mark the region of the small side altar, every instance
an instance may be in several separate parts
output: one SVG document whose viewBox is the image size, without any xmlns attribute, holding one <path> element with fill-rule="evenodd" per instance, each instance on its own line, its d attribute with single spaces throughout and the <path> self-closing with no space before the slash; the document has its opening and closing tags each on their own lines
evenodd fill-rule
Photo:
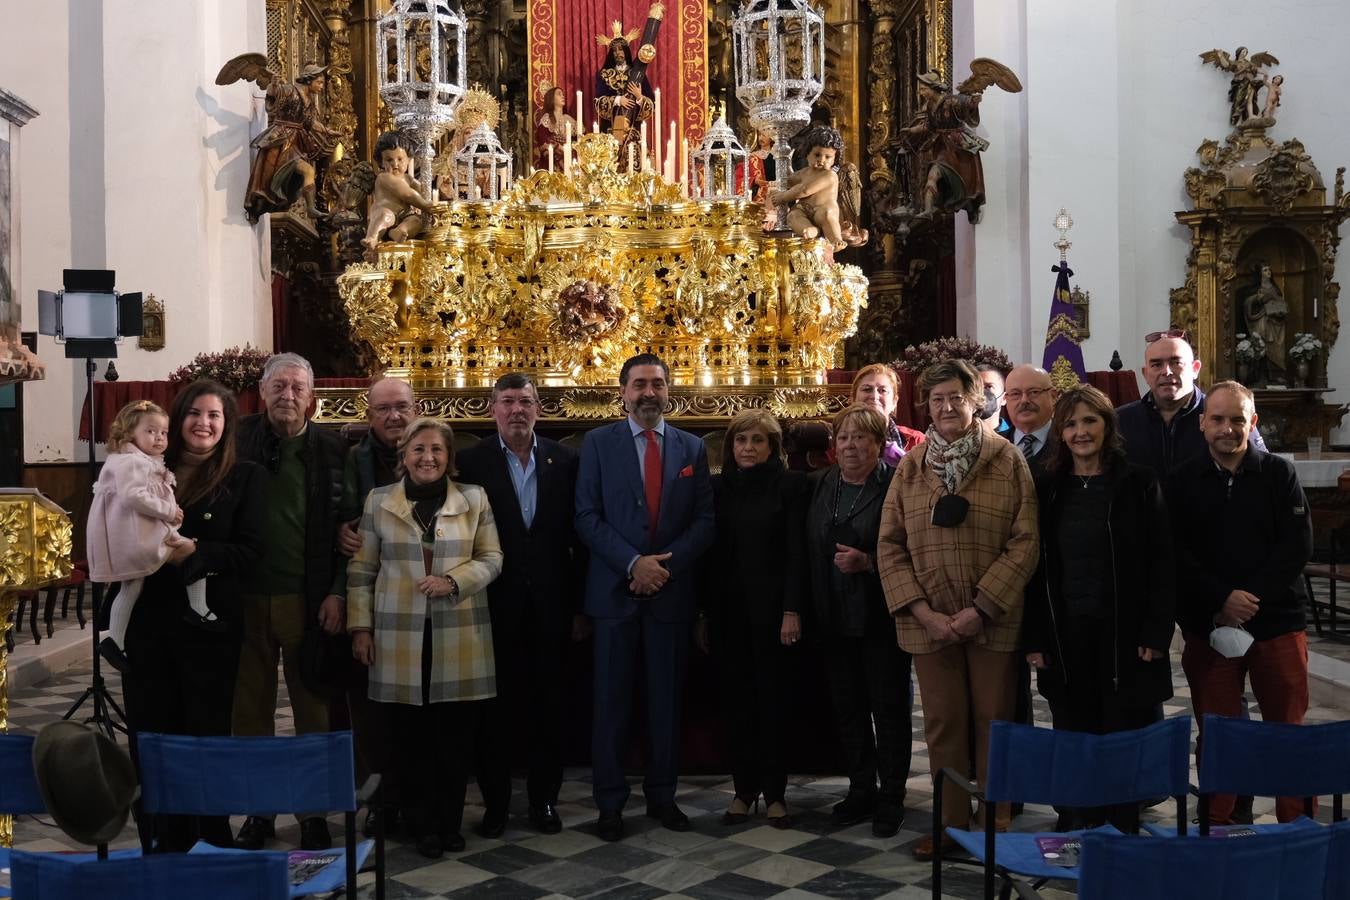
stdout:
<svg viewBox="0 0 1350 900">
<path fill-rule="evenodd" d="M 827 414 L 839 406 L 825 386 L 825 371 L 841 362 L 841 341 L 855 332 L 860 309 L 866 305 L 867 281 L 858 267 L 833 263 L 821 242 L 763 230 L 764 210 L 735 191 L 736 171 L 717 172 L 688 188 L 651 171 L 617 172 L 618 144 L 610 134 L 584 134 L 568 171 L 536 171 L 510 185 L 498 198 L 456 199 L 433 207 L 429 225 L 417 241 L 379 244 L 373 261 L 351 265 L 337 283 L 356 337 L 370 345 L 384 373 L 406 378 L 449 419 L 486 417 L 486 389 L 504 372 L 528 372 L 544 389 L 545 417 L 602 418 L 618 415 L 613 388 L 580 389 L 615 383 L 623 360 L 638 352 L 655 352 L 670 365 L 675 417 L 722 418 L 753 406 L 790 418 Z M 360 414 L 348 392 L 321 392 L 317 419 L 344 422 Z"/>
</svg>

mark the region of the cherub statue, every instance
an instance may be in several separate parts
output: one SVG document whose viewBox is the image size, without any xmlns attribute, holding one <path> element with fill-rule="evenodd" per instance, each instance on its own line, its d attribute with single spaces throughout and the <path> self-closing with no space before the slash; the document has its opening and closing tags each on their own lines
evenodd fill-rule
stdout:
<svg viewBox="0 0 1350 900">
<path fill-rule="evenodd" d="M 255 150 L 245 202 L 246 214 L 252 223 L 266 213 L 286 211 L 300 197 L 304 197 L 307 213 L 315 220 L 325 217 L 315 204 L 320 164 L 334 151 L 336 135 L 323 123 L 319 100 L 325 87 L 327 66 L 307 64 L 293 83 L 282 80 L 279 75 L 268 68 L 266 56 L 258 53 L 244 53 L 226 62 L 216 77 L 216 85 L 228 85 L 240 80 L 252 81 L 265 91 L 269 126 L 250 143 Z"/>
<path fill-rule="evenodd" d="M 808 164 L 787 178 L 788 189 L 780 192 L 770 191 L 769 199 L 772 204 L 794 203 L 787 216 L 787 225 L 801 237 L 808 239 L 823 238 L 834 252 L 864 243 L 869 239 L 866 231 L 858 231 L 856 223 L 856 213 L 860 198 L 860 184 L 855 169 L 849 182 L 855 190 L 849 197 L 854 215 L 846 228 L 840 218 L 840 178 L 835 169 L 836 160 L 843 150 L 843 141 L 838 131 L 828 126 L 815 126 L 803 139 Z"/>
<path fill-rule="evenodd" d="M 971 74 L 952 92 L 936 71 L 917 76 L 919 111 L 900 133 L 897 142 L 902 152 L 912 153 L 916 163 L 912 170 L 924 182 L 918 192 L 919 217 L 930 217 L 937 213 L 965 210 L 970 221 L 976 223 L 986 198 L 980 153 L 990 145 L 973 130 L 979 123 L 979 108 L 983 92 L 992 85 L 1011 93 L 1021 92 L 1023 86 L 1013 71 L 997 61 L 981 57 L 970 61 Z"/>
<path fill-rule="evenodd" d="M 1250 54 L 1247 47 L 1239 46 L 1232 56 L 1220 49 L 1213 49 L 1201 53 L 1200 57 L 1204 63 L 1213 65 L 1232 76 L 1228 98 L 1230 103 L 1230 124 L 1236 126 L 1249 119 L 1256 118 L 1261 111 L 1257 95 L 1264 83 L 1259 70 L 1268 65 L 1278 65 L 1280 61 L 1267 51 Z M 1276 90 L 1277 104 L 1279 90 Z"/>
<path fill-rule="evenodd" d="M 418 213 L 429 211 L 433 203 L 422 196 L 420 184 L 408 172 L 410 157 L 400 134 L 394 131 L 382 133 L 375 146 L 375 154 L 381 170 L 375 177 L 366 235 L 361 244 L 371 256 L 380 240 L 405 241 L 421 232 L 424 218 Z"/>
<path fill-rule="evenodd" d="M 1280 98 L 1284 80 L 1283 75 L 1278 74 L 1265 80 L 1266 92 L 1264 104 L 1261 114 L 1262 118 L 1273 121 L 1277 110 L 1280 104 Z"/>
</svg>

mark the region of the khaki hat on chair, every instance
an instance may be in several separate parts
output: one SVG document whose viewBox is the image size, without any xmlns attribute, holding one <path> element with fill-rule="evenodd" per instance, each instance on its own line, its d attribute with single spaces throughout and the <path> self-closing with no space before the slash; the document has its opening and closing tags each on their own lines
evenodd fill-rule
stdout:
<svg viewBox="0 0 1350 900">
<path fill-rule="evenodd" d="M 132 805 L 138 794 L 137 773 L 128 753 L 105 734 L 84 724 L 62 720 L 44 727 L 36 739 L 33 749 L 34 770 L 40 791 L 49 812 L 58 826 L 74 840 L 87 845 L 105 844 L 115 839 L 126 825 Z"/>
</svg>

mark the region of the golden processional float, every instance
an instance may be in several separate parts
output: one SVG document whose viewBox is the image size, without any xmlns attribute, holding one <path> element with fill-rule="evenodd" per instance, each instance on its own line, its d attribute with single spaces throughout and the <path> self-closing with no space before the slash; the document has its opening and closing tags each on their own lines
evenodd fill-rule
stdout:
<svg viewBox="0 0 1350 900">
<path fill-rule="evenodd" d="M 869 285 L 858 267 L 831 262 L 821 242 L 764 229 L 764 208 L 749 199 L 748 155 L 721 117 L 677 168 L 672 158 L 661 173 L 646 158 L 624 167 L 615 135 L 594 131 L 578 135 L 558 164 L 513 180 L 513 158 L 503 150 L 485 115 L 467 126 L 461 113 L 454 149 L 439 161 L 441 199 L 417 240 L 379 243 L 372 260 L 349 266 L 337 283 L 355 337 L 369 345 L 384 373 L 412 381 L 424 416 L 488 422 L 489 387 L 504 372 L 527 372 L 540 387 L 541 421 L 597 420 L 622 416 L 615 387 L 621 363 L 634 353 L 655 352 L 671 367 L 671 419 L 709 428 L 746 409 L 762 408 L 785 420 L 829 415 L 847 405 L 847 386 L 827 386 L 826 369 L 842 364 L 842 341 L 854 333 Z M 382 92 L 398 126 L 417 135 L 423 172 L 439 126 L 426 113 L 437 93 L 403 88 L 400 81 L 422 76 L 390 64 Z M 316 421 L 339 422 L 364 420 L 364 390 L 319 390 Z M 754 83 L 750 109 L 759 126 L 784 108 L 779 91 Z M 455 41 L 454 22 L 436 30 L 396 24 L 406 34 Z M 819 84 L 815 70 L 790 81 L 790 91 Z M 780 190 L 789 168 L 786 143 L 780 139 Z M 793 98 L 788 106 L 809 116 L 810 98 Z M 819 28 L 791 31 L 817 43 L 824 41 Z M 775 22 L 754 25 L 764 35 L 782 34 Z M 788 54 L 815 67 L 819 52 Z M 441 48 L 427 58 L 447 59 L 454 55 Z M 770 3 L 764 16 L 786 16 Z M 792 133 L 780 120 L 774 134 Z"/>
</svg>

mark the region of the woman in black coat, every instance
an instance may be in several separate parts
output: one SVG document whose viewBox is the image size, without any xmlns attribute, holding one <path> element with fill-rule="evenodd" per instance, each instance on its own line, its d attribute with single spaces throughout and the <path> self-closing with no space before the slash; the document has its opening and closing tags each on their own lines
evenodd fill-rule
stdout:
<svg viewBox="0 0 1350 900">
<path fill-rule="evenodd" d="M 1039 484 L 1042 561 L 1027 590 L 1022 642 L 1028 663 L 1036 668 L 1039 692 L 1049 701 L 1055 729 L 1103 734 L 1145 727 L 1156 720 L 1156 706 L 1173 695 L 1168 655 L 1173 629 L 1175 577 L 1169 522 L 1161 487 L 1151 470 L 1126 461 L 1112 404 L 1101 391 L 1085 385 L 1065 393 L 1057 403 L 1051 431 L 1059 439 L 1047 476 Z M 1096 825 L 1107 819 L 1122 831 L 1138 830 L 1138 806 L 1131 804 L 1107 810 L 1062 810 L 1060 825 L 1066 829 Z"/>
<path fill-rule="evenodd" d="M 831 823 L 842 828 L 870 819 L 874 836 L 892 837 L 903 823 L 905 788 L 911 760 L 912 728 L 911 656 L 898 646 L 895 621 L 889 612 L 875 560 L 882 508 L 894 471 L 880 459 L 888 437 L 888 421 L 875 407 L 854 405 L 837 414 L 832 425 L 837 464 L 810 476 L 811 491 L 806 528 L 814 614 L 811 625 L 823 643 L 827 674 L 850 782 L 848 796 L 832 808 Z"/>
<path fill-rule="evenodd" d="M 731 420 L 724 438 L 722 472 L 712 478 L 717 518 L 717 539 L 704 559 L 705 577 L 714 601 L 709 604 L 709 638 L 720 674 L 735 796 L 723 819 L 724 825 L 744 822 L 762 793 L 769 825 L 783 829 L 792 825 L 785 803 L 784 721 L 786 716 L 785 651 L 799 642 L 805 577 L 804 522 L 807 484 L 805 474 L 786 470 L 781 428 L 773 416 L 763 411 L 748 411 Z"/>
<path fill-rule="evenodd" d="M 233 696 L 243 625 L 238 604 L 240 576 L 258 563 L 263 553 L 262 521 L 264 500 L 262 467 L 235 459 L 236 402 L 231 391 L 214 382 L 199 379 L 180 392 L 172 405 L 166 462 L 177 478 L 176 497 L 185 514 L 179 532 L 194 542 L 178 550 L 145 583 L 130 620 L 126 648 L 130 669 L 122 678 L 130 730 L 199 736 L 230 735 Z M 185 852 L 200 838 L 218 846 L 233 846 L 227 817 L 157 816 L 152 823 L 142 818 L 138 825 L 154 839 L 157 851 Z M 185 585 L 207 578 L 207 604 L 220 622 L 208 628 L 189 613 Z"/>
</svg>

